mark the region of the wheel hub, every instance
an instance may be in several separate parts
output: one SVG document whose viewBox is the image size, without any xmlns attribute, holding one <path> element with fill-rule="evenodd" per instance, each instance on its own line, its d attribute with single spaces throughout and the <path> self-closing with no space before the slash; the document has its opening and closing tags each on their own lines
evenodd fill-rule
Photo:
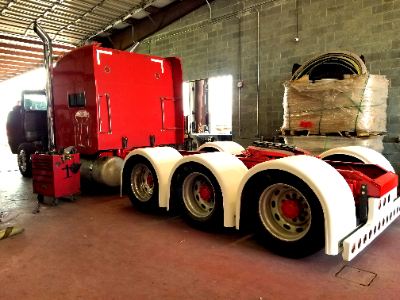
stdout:
<svg viewBox="0 0 400 300">
<path fill-rule="evenodd" d="M 131 178 L 131 185 L 132 191 L 136 198 L 140 201 L 145 202 L 149 200 L 152 196 L 154 191 L 154 182 L 153 175 L 150 170 L 145 164 L 139 163 L 132 169 Z"/>
<path fill-rule="evenodd" d="M 211 199 L 212 195 L 212 191 L 210 186 L 206 184 L 200 187 L 200 191 L 199 192 L 200 196 L 203 200 L 208 202 Z"/>
<path fill-rule="evenodd" d="M 154 181 L 153 182 L 153 178 L 150 174 L 150 176 L 148 176 L 146 180 L 149 187 L 153 187 Z"/>
<path fill-rule="evenodd" d="M 17 157 L 18 161 L 18 164 L 20 168 L 23 172 L 25 172 L 27 168 L 27 159 L 26 154 L 24 150 L 21 150 Z"/>
<path fill-rule="evenodd" d="M 184 203 L 189 212 L 194 216 L 198 218 L 205 218 L 212 214 L 215 207 L 215 191 L 213 186 L 209 179 L 203 174 L 197 172 L 193 172 L 184 180 L 182 188 L 182 195 Z"/>
<path fill-rule="evenodd" d="M 259 205 L 259 215 L 263 224 L 268 231 L 278 239 L 286 241 L 296 241 L 303 237 L 309 230 L 311 222 L 311 210 L 307 201 L 303 194 L 300 191 L 293 187 L 284 183 L 276 183 L 266 188 L 260 196 Z"/>
<path fill-rule="evenodd" d="M 293 199 L 289 199 L 281 203 L 281 209 L 283 216 L 289 219 L 293 219 L 298 217 L 301 213 L 302 211 L 302 207 L 301 203 L 297 200 Z"/>
</svg>

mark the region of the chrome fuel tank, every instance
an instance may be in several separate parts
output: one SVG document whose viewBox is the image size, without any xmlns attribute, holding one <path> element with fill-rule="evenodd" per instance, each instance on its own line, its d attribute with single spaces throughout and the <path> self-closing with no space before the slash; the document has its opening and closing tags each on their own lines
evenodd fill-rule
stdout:
<svg viewBox="0 0 400 300">
<path fill-rule="evenodd" d="M 95 159 L 91 159 L 81 158 L 82 165 L 80 171 L 81 169 L 81 178 L 92 181 L 112 187 L 119 186 L 120 184 L 120 174 L 122 169 L 123 163 L 123 159 L 119 157 L 113 156 L 105 156 Z"/>
</svg>

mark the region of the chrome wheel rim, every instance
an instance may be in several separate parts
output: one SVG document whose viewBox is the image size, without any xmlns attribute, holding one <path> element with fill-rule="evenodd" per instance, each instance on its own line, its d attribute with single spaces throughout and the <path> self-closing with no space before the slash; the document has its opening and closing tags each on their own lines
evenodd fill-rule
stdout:
<svg viewBox="0 0 400 300">
<path fill-rule="evenodd" d="M 215 190 L 211 182 L 207 177 L 200 173 L 194 172 L 187 177 L 183 183 L 182 194 L 184 203 L 189 212 L 194 216 L 198 218 L 205 218 L 211 215 L 215 207 Z"/>
<path fill-rule="evenodd" d="M 277 183 L 266 188 L 260 197 L 259 206 L 259 216 L 265 228 L 273 235 L 277 238 L 284 241 L 295 241 L 301 239 L 309 230 L 311 223 L 311 210 L 309 204 L 303 194 L 294 187 L 281 183 Z"/>
<path fill-rule="evenodd" d="M 152 197 L 154 190 L 154 178 L 152 173 L 146 165 L 139 163 L 132 169 L 131 178 L 131 187 L 132 191 L 135 196 L 139 201 L 144 202 L 148 201 Z"/>
<path fill-rule="evenodd" d="M 24 150 L 20 150 L 19 154 L 18 155 L 18 165 L 21 171 L 24 172 L 27 170 L 27 158 L 26 154 Z"/>
</svg>

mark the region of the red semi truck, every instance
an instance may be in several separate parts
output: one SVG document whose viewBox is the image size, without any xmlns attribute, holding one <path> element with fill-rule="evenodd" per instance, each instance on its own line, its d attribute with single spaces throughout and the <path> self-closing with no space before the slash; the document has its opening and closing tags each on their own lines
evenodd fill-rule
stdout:
<svg viewBox="0 0 400 300">
<path fill-rule="evenodd" d="M 10 149 L 13 154 L 17 154 L 19 170 L 24 177 L 32 177 L 32 166 L 29 160 L 30 155 L 34 153 L 38 150 L 43 150 L 43 145 L 47 145 L 47 125 L 46 116 L 47 106 L 45 92 L 44 90 L 24 90 L 22 92 L 20 105 L 16 105 L 7 117 L 6 128 L 7 136 Z"/>
<path fill-rule="evenodd" d="M 186 222 L 202 230 L 211 230 L 221 227 L 250 227 L 254 229 L 267 248 L 279 254 L 290 257 L 301 257 L 311 254 L 325 247 L 326 254 L 335 255 L 342 252 L 344 260 L 350 260 L 376 238 L 400 214 L 400 203 L 397 199 L 398 178 L 389 162 L 379 153 L 363 147 L 346 147 L 329 150 L 316 158 L 293 146 L 264 142 L 257 142 L 245 149 L 235 142 L 220 142 L 206 143 L 194 152 L 176 150 L 184 141 L 184 121 L 182 99 L 182 70 L 179 58 L 162 58 L 103 48 L 94 43 L 72 51 L 64 56 L 51 71 L 51 64 L 47 63 L 52 80 L 47 89 L 51 108 L 48 112 L 49 125 L 54 121 L 54 144 L 49 140 L 49 150 L 74 147 L 80 155 L 82 177 L 111 186 L 121 185 L 121 192 L 125 191 L 137 210 L 152 212 L 162 208 L 169 209 L 170 201 L 176 201 L 181 208 Z M 44 39 L 46 47 L 51 50 L 50 39 Z"/>
</svg>

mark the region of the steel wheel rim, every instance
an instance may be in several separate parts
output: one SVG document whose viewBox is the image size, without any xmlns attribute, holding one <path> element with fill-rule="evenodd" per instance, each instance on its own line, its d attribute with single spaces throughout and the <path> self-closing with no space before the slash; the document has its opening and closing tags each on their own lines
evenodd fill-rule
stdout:
<svg viewBox="0 0 400 300">
<path fill-rule="evenodd" d="M 309 204 L 303 194 L 294 187 L 281 183 L 277 183 L 266 188 L 260 196 L 259 207 L 259 216 L 265 228 L 273 235 L 277 238 L 284 241 L 295 241 L 301 239 L 309 230 L 311 223 L 311 210 Z M 296 200 L 301 207 L 301 210 L 298 217 L 292 219 L 286 218 L 281 209 L 282 203 L 288 200 L 292 200 L 292 199 Z"/>
<path fill-rule="evenodd" d="M 154 190 L 154 177 L 152 173 L 149 168 L 145 165 L 140 163 L 136 165 L 132 170 L 131 177 L 131 187 L 132 191 L 135 196 L 139 201 L 144 202 L 148 201 L 152 197 Z"/>
<path fill-rule="evenodd" d="M 205 218 L 211 215 L 215 207 L 215 190 L 211 182 L 207 177 L 200 173 L 194 172 L 187 177 L 183 183 L 182 194 L 184 203 L 189 212 L 194 216 L 198 218 Z M 206 186 L 210 189 L 210 199 L 203 199 L 200 193 L 201 189 Z"/>
<path fill-rule="evenodd" d="M 26 154 L 24 150 L 20 150 L 20 151 L 18 155 L 18 165 L 21 170 L 21 171 L 25 172 L 27 169 L 27 159 Z"/>
</svg>

